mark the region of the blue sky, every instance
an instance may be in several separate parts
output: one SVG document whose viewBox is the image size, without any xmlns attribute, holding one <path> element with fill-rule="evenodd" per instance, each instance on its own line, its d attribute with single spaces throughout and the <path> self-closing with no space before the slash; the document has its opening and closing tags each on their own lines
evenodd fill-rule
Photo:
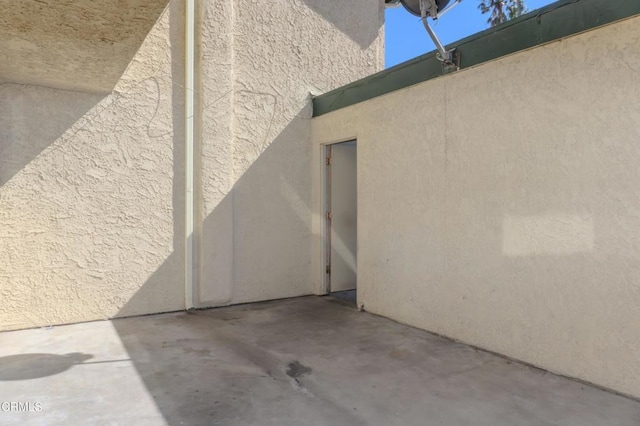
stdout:
<svg viewBox="0 0 640 426">
<path fill-rule="evenodd" d="M 390 67 L 435 49 L 434 45 L 428 36 L 419 18 L 411 15 L 403 7 L 386 9 L 386 67 Z M 448 44 L 488 28 L 486 21 L 489 16 L 481 14 L 478 8 L 480 0 L 464 0 L 434 24 L 435 31 L 443 44 Z M 529 12 L 553 2 L 555 0 L 527 0 L 526 4 Z"/>
</svg>

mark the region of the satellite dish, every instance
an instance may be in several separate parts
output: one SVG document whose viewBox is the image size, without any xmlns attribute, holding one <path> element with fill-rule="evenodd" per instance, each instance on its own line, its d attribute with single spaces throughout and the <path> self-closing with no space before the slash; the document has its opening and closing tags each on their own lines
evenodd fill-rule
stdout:
<svg viewBox="0 0 640 426">
<path fill-rule="evenodd" d="M 429 14 L 433 17 L 437 17 L 438 13 L 442 12 L 446 7 L 451 0 L 436 0 L 434 1 L 427 1 L 428 10 Z M 407 11 L 417 16 L 421 16 L 420 0 L 400 0 L 401 3 Z"/>
<path fill-rule="evenodd" d="M 439 60 L 448 64 L 453 64 L 454 60 L 454 55 L 455 49 L 447 51 L 439 40 L 435 33 L 428 23 L 427 18 L 429 17 L 436 20 L 460 2 L 462 0 L 455 0 L 448 8 L 447 6 L 451 0 L 399 0 L 403 7 L 412 14 L 420 17 L 429 35 L 436 46 L 438 53 L 436 56 Z"/>
</svg>

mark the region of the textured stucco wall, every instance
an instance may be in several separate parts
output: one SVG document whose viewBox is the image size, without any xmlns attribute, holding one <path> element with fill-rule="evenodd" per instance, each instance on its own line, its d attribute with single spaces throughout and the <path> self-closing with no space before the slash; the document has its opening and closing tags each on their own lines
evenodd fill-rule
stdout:
<svg viewBox="0 0 640 426">
<path fill-rule="evenodd" d="M 313 119 L 314 159 L 314 230 L 321 233 L 321 144 L 358 137 L 358 236 L 358 301 L 365 309 L 555 371 L 640 397 L 640 167 L 640 42 L 640 18 L 634 18 L 374 99 Z M 321 291 L 322 269 L 316 268 L 316 288 Z M 315 244 L 316 259 L 322 257 L 322 244 Z"/>
<path fill-rule="evenodd" d="M 0 84 L 0 329 L 13 329 L 179 309 L 184 306 L 182 281 L 183 261 L 182 141 L 183 81 L 181 64 L 183 56 L 183 5 L 175 0 L 148 35 L 111 95 L 101 96 L 29 85 Z"/>
<path fill-rule="evenodd" d="M 202 154 L 199 249 L 200 270 L 198 287 L 199 306 L 211 306 L 293 296 L 312 293 L 311 208 L 312 179 L 308 169 L 311 159 L 310 126 L 310 93 L 319 94 L 368 75 L 383 68 L 383 3 L 369 0 L 340 1 L 336 0 L 247 1 L 211 0 L 204 3 L 201 14 L 205 19 L 202 35 L 201 57 L 202 63 Z M 224 58 L 216 62 L 208 58 Z"/>
<path fill-rule="evenodd" d="M 184 68 L 184 1 L 173 0 L 136 52 L 112 94 L 101 96 L 29 85 L 1 84 L 0 92 L 0 330 L 175 310 L 184 308 Z M 310 138 L 310 92 L 321 93 L 370 74 L 383 68 L 383 10 L 381 2 L 325 0 L 266 1 L 230 0 L 197 0 L 196 139 L 196 166 L 195 285 L 197 306 L 214 306 L 312 293 Z"/>
</svg>

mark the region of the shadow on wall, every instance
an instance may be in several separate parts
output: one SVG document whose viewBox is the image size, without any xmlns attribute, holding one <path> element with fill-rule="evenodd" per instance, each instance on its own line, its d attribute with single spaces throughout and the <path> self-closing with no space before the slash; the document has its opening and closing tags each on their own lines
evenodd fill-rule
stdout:
<svg viewBox="0 0 640 426">
<path fill-rule="evenodd" d="M 48 96 L 58 104 L 58 108 L 51 108 L 52 103 L 39 97 L 35 99 L 32 92 L 22 90 L 20 85 L 6 83 L 0 85 L 0 188 L 17 173 L 23 171 L 28 171 L 28 166 L 41 152 L 63 136 L 73 139 L 73 134 L 82 130 L 82 125 L 73 127 L 80 119 L 92 116 L 91 112 L 106 96 L 64 91 L 49 92 Z M 11 97 L 6 94 L 9 90 L 13 91 Z"/>
<path fill-rule="evenodd" d="M 171 306 L 165 310 L 176 310 L 184 306 L 184 296 L 183 281 L 185 250 L 184 240 L 185 232 L 185 177 L 184 102 L 185 92 L 183 83 L 185 78 L 183 66 L 184 54 L 183 40 L 184 26 L 183 3 L 174 1 L 169 8 L 169 22 L 171 46 L 171 104 L 172 168 L 172 225 L 173 225 L 171 254 L 165 259 L 154 273 L 146 279 L 133 296 L 122 302 L 122 307 L 115 317 L 123 317 L 147 314 L 158 311 L 159 306 Z M 156 113 L 146 125 L 148 136 L 152 139 L 159 136 L 152 134 L 152 121 L 156 119 Z M 167 96 L 157 86 L 156 103 Z M 144 97 L 144 92 L 137 95 Z"/>
<path fill-rule="evenodd" d="M 203 307 L 223 305 L 304 295 L 311 294 L 311 240 L 313 236 L 311 226 L 311 181 L 307 161 L 291 161 L 292 158 L 311 158 L 311 145 L 306 143 L 309 118 L 295 118 L 260 154 L 258 146 L 255 152 L 257 158 L 236 181 L 233 187 L 201 223 L 201 240 L 209 246 L 209 252 L 203 262 L 218 265 L 220 269 L 213 268 L 215 276 L 203 275 L 196 289 L 196 298 Z M 131 316 L 142 312 L 141 308 L 157 295 L 167 276 L 183 265 L 183 223 L 177 221 L 173 252 L 132 298 L 123 306 L 117 316 Z M 228 259 L 228 249 L 233 253 L 232 263 L 223 264 L 219 258 Z M 175 286 L 183 290 L 183 280 L 176 280 Z M 298 116 L 308 115 L 310 111 L 306 107 Z M 181 192 L 182 186 L 174 185 L 176 192 Z"/>
<path fill-rule="evenodd" d="M 0 85 L 0 263 L 0 329 L 22 329 L 52 323 L 68 323 L 115 316 L 114 307 L 122 306 L 160 264 L 164 266 L 163 291 L 150 294 L 131 314 L 141 314 L 159 310 L 162 305 L 169 311 L 184 306 L 181 286 L 183 266 L 184 205 L 183 80 L 183 3 L 175 0 L 140 48 L 140 55 L 157 55 L 159 50 L 169 51 L 173 60 L 168 55 L 149 65 L 134 60 L 116 92 L 106 96 L 17 84 Z M 170 252 L 174 254 L 171 268 L 166 261 Z"/>
<path fill-rule="evenodd" d="M 17 91 L 20 108 L 12 114 L 7 138 L 2 139 L 0 162 L 0 191 L 6 190 L 5 209 L 0 214 L 8 244 L 0 250 L 0 257 L 8 261 L 0 266 L 0 280 L 9 279 L 7 306 L 19 310 L 24 318 L 17 329 L 43 324 L 39 316 L 40 291 L 47 291 L 52 300 L 67 304 L 69 310 L 87 309 L 103 303 L 99 286 L 103 279 L 136 281 L 137 276 L 130 271 L 113 269 L 122 261 L 122 240 L 143 259 L 149 248 L 142 243 L 153 240 L 154 205 L 162 205 L 164 201 L 156 195 L 158 185 L 151 172 L 148 185 L 135 187 L 136 182 L 153 164 L 155 153 L 145 154 L 139 145 L 173 137 L 173 170 L 167 169 L 166 179 L 172 181 L 174 254 L 172 265 L 164 261 L 163 291 L 150 294 L 129 314 L 148 313 L 172 302 L 167 300 L 181 294 L 181 290 L 166 294 L 181 280 L 184 196 L 182 124 L 182 88 L 173 88 L 174 132 L 166 132 L 163 125 L 157 126 L 157 105 L 139 106 L 140 99 L 153 98 L 158 104 L 161 95 L 158 81 L 152 77 L 139 82 L 128 91 L 105 97 L 65 91 L 41 89 L 37 93 L 38 99 L 29 99 L 33 92 L 21 90 L 27 86 L 12 85 L 13 100 Z M 65 275 L 62 282 L 83 282 L 84 286 L 61 294 L 58 286 L 48 290 L 28 286 L 19 291 L 11 291 L 11 286 L 40 277 L 42 286 L 54 285 L 47 280 L 60 271 Z M 135 126 L 136 143 L 118 146 L 118 141 L 111 140 L 122 127 Z M 120 286 L 121 294 L 111 294 L 108 306 L 127 297 L 125 288 Z M 149 217 L 140 217 L 132 207 L 148 201 L 150 207 L 141 212 Z M 136 115 L 123 119 L 118 110 L 136 111 Z M 47 125 L 36 125 L 38 116 L 47 116 Z M 133 181 L 124 183 L 121 177 L 129 175 Z M 83 217 L 95 217 L 87 225 Z M 177 308 L 184 305 L 179 301 L 172 304 Z M 41 103 L 43 95 L 52 98 Z M 74 269 L 73 277 L 64 271 Z M 10 320 L 2 326 L 13 327 Z M 121 282 L 130 287 L 136 283 Z M 19 179 L 10 180 L 19 173 Z"/>
<path fill-rule="evenodd" d="M 380 4 L 378 9 L 367 7 L 352 7 L 345 10 L 341 6 L 343 0 L 303 0 L 308 7 L 320 15 L 359 45 L 363 49 L 367 48 L 375 41 L 378 36 L 378 32 L 363 32 L 359 22 L 381 22 L 381 26 L 385 19 L 380 20 L 377 14 L 384 14 L 384 6 L 381 0 L 349 0 L 359 2 L 363 4 L 369 4 L 376 1 Z M 363 17 L 355 11 L 363 11 L 376 16 L 369 16 Z"/>
<path fill-rule="evenodd" d="M 137 4 L 102 6 L 86 1 L 52 3 L 28 1 L 5 5 L 7 14 L 6 28 L 0 30 L 8 39 L 8 44 L 0 45 L 0 56 L 7 56 L 0 68 L 0 80 L 9 81 L 0 85 L 0 187 L 21 171 L 44 150 L 63 136 L 65 141 L 71 140 L 110 105 L 99 105 L 108 95 L 63 90 L 35 94 L 12 82 L 58 87 L 85 88 L 90 92 L 112 90 L 126 70 L 170 0 L 145 0 Z M 92 86 L 91 79 L 99 81 L 97 86 Z M 99 69 L 104 63 L 108 63 L 108 69 Z M 52 42 L 55 37 L 62 41 Z"/>
</svg>

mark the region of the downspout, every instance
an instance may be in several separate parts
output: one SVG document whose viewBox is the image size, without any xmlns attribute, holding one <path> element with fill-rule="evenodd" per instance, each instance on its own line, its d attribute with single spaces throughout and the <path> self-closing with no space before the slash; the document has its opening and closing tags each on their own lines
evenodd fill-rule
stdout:
<svg viewBox="0 0 640 426">
<path fill-rule="evenodd" d="M 185 0 L 185 192 L 185 277 L 185 310 L 194 310 L 194 287 L 193 283 L 194 253 L 194 111 L 195 107 L 194 96 L 195 56 L 195 0 Z"/>
</svg>

